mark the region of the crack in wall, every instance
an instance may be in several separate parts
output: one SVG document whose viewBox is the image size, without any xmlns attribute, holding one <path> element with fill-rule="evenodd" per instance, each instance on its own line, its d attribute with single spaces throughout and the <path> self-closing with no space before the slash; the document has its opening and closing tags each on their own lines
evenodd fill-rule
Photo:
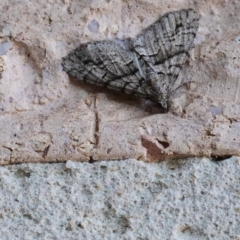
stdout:
<svg viewBox="0 0 240 240">
<path fill-rule="evenodd" d="M 99 143 L 99 124 L 100 120 L 99 119 L 99 115 L 97 107 L 97 94 L 94 98 L 94 103 L 93 107 L 94 105 L 95 121 L 95 130 L 94 135 L 95 141 L 94 146 L 93 150 L 94 149 L 95 152 L 98 147 Z M 94 157 L 93 155 L 95 154 L 91 154 L 90 161 L 90 162 L 94 162 Z"/>
</svg>

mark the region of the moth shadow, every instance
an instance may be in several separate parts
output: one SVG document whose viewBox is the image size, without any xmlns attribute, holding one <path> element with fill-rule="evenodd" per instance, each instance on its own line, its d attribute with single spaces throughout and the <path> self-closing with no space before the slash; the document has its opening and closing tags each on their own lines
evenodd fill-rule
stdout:
<svg viewBox="0 0 240 240">
<path fill-rule="evenodd" d="M 150 100 L 146 99 L 144 99 L 131 95 L 127 94 L 123 92 L 119 92 L 114 90 L 108 89 L 104 87 L 98 86 L 88 83 L 81 81 L 76 78 L 69 76 L 71 82 L 74 87 L 80 88 L 87 92 L 87 93 L 92 94 L 104 93 L 110 101 L 114 101 L 120 103 L 122 103 L 130 107 L 137 107 L 151 114 L 162 114 L 166 113 L 166 110 L 159 104 L 155 103 Z"/>
</svg>

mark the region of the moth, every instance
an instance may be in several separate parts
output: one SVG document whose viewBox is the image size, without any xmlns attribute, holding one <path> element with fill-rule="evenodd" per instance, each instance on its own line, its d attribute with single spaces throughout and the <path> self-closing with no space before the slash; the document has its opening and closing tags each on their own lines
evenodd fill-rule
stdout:
<svg viewBox="0 0 240 240">
<path fill-rule="evenodd" d="M 178 11 L 168 13 L 161 17 L 158 21 L 151 25 L 135 38 L 120 41 L 116 40 L 110 41 L 111 40 L 92 42 L 82 45 L 63 59 L 62 65 L 65 72 L 74 77 L 85 82 L 108 88 L 117 91 L 143 98 L 148 99 L 161 105 L 165 109 L 169 109 L 169 100 L 171 96 L 182 84 L 176 84 L 179 74 L 187 59 L 199 26 L 199 14 L 193 9 L 183 9 Z"/>
</svg>

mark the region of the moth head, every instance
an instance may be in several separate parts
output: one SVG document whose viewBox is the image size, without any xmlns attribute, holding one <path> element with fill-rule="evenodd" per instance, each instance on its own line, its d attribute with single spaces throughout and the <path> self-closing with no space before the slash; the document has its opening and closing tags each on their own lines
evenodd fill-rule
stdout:
<svg viewBox="0 0 240 240">
<path fill-rule="evenodd" d="M 160 80 L 158 75 L 156 75 L 154 79 L 152 76 L 150 83 L 152 87 L 154 95 L 156 96 L 155 100 L 165 109 L 165 112 L 168 112 L 170 106 L 169 99 L 170 98 L 169 93 L 168 85 L 163 81 Z"/>
<path fill-rule="evenodd" d="M 159 102 L 162 107 L 163 109 L 164 107 L 165 112 L 168 112 L 170 107 L 170 102 L 168 97 L 167 96 L 163 97 L 165 96 L 162 96 L 159 98 Z"/>
</svg>

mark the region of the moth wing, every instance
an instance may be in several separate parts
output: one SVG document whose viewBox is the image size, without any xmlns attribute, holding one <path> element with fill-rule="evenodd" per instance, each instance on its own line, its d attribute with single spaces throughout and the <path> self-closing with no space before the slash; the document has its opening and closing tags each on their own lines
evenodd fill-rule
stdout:
<svg viewBox="0 0 240 240">
<path fill-rule="evenodd" d="M 64 59 L 62 64 L 64 71 L 77 78 L 86 82 L 105 87 L 119 91 L 122 91 L 129 94 L 133 94 L 142 97 L 148 97 L 148 90 L 141 85 L 144 85 L 143 77 L 141 73 L 142 66 L 139 65 L 144 64 L 143 60 L 140 62 L 137 60 L 134 53 L 126 49 L 116 42 L 112 41 L 99 41 L 101 42 L 88 43 L 75 50 Z"/>
<path fill-rule="evenodd" d="M 154 101 L 161 102 L 164 98 L 168 98 L 170 94 L 174 89 L 175 83 L 192 47 L 195 36 L 198 29 L 199 21 L 199 15 L 194 9 L 184 9 L 182 10 L 168 13 L 162 17 L 155 23 L 148 28 L 145 32 L 132 41 L 132 49 L 138 54 L 139 58 L 144 59 L 146 66 L 146 71 L 145 73 L 148 84 L 152 85 L 156 92 L 152 97 Z"/>
</svg>

